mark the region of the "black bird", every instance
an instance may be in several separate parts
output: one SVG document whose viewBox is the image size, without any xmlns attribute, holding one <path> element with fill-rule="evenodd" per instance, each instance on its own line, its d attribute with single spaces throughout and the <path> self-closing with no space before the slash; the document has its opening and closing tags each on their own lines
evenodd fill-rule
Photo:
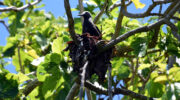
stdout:
<svg viewBox="0 0 180 100">
<path fill-rule="evenodd" d="M 83 12 L 83 13 L 78 16 L 82 16 L 84 18 L 83 27 L 83 34 L 88 33 L 92 36 L 96 36 L 101 37 L 101 33 L 97 26 L 93 23 L 90 12 L 86 11 Z"/>
</svg>

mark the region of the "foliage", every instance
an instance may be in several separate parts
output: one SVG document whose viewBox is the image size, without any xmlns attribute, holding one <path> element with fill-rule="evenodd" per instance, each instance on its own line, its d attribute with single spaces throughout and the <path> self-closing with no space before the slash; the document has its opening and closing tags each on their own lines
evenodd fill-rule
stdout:
<svg viewBox="0 0 180 100">
<path fill-rule="evenodd" d="M 40 7 L 43 5 L 34 6 L 18 12 L 16 11 L 3 12 L 0 16 L 1 19 L 9 18 L 8 19 L 10 34 L 7 40 L 6 46 L 0 46 L 0 99 L 10 99 L 15 98 L 17 99 L 24 98 L 23 92 L 30 82 L 35 79 L 43 83 L 36 87 L 30 92 L 26 98 L 28 100 L 44 99 L 51 100 L 64 100 L 75 81 L 75 77 L 79 76 L 72 71 L 72 64 L 67 52 L 62 51 L 67 46 L 66 42 L 71 40 L 68 30 L 67 23 L 67 19 L 61 16 L 57 18 L 51 13 L 47 13 L 43 10 L 35 9 Z M 150 43 L 153 41 L 154 31 L 148 32 L 144 32 L 132 36 L 115 46 L 121 50 L 125 47 L 131 48 L 131 51 L 122 53 L 125 55 L 129 55 L 132 57 L 117 56 L 111 59 L 112 67 L 113 87 L 120 87 L 119 83 L 126 88 L 135 92 L 140 93 L 146 96 L 158 98 L 162 100 L 180 99 L 180 64 L 176 62 L 169 68 L 168 61 L 169 57 L 175 55 L 177 60 L 180 55 L 180 43 L 173 35 L 171 29 L 167 26 L 165 26 L 160 28 L 159 34 L 157 36 L 157 44 L 153 48 L 149 48 Z M 116 8 L 106 16 L 102 16 L 97 25 L 98 27 L 102 26 L 103 39 L 110 40 L 114 32 L 115 32 L 116 22 L 119 10 Z M 136 19 L 131 19 L 125 16 L 123 19 L 121 31 L 118 35 L 121 35 L 133 29 L 149 24 L 151 23 L 143 23 Z M 105 1 L 106 0 L 88 0 L 84 9 L 89 11 L 93 14 L 93 18 L 97 14 L 96 9 L 101 8 Z M 16 74 L 11 73 L 4 68 L 9 64 L 3 60 L 6 58 L 12 58 L 12 63 L 16 69 Z M 20 0 L 4 0 L 4 4 L 8 6 L 21 6 L 25 3 Z M 80 18 L 75 18 L 75 29 L 78 34 L 80 34 L 82 29 L 81 27 L 81 22 Z M 139 0 L 132 0 L 136 7 L 137 8 L 143 8 L 145 5 L 139 2 Z M 89 80 L 94 83 L 98 81 L 97 77 L 95 75 Z M 180 22 L 174 22 L 180 31 Z M 159 18 L 150 17 L 151 21 L 157 21 Z M 119 0 L 111 0 L 109 6 L 118 1 Z M 36 74 L 30 75 L 28 74 L 32 72 L 36 72 Z M 80 10 L 77 6 L 73 11 Z M 129 96 L 123 96 L 123 99 L 129 98 Z M 157 50 L 157 52 L 150 53 L 154 50 Z M 96 98 L 95 94 L 93 93 L 93 98 Z M 123 52 L 118 50 L 115 52 Z M 108 86 L 103 84 L 106 88 Z M 178 16 L 180 16 L 178 12 Z"/>
</svg>

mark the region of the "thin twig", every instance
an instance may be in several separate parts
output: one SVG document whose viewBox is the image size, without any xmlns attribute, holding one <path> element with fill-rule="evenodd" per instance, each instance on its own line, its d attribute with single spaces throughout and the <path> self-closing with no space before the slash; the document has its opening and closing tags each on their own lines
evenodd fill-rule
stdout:
<svg viewBox="0 0 180 100">
<path fill-rule="evenodd" d="M 13 6 L 4 8 L 0 8 L 0 12 L 9 11 L 13 11 L 11 10 L 16 11 L 20 11 L 32 6 L 37 4 L 42 0 L 35 0 L 34 2 L 30 3 L 27 4 L 21 7 L 17 7 Z"/>
<path fill-rule="evenodd" d="M 0 23 L 2 23 L 5 27 L 10 34 L 10 32 L 9 28 L 6 24 L 5 21 L 1 20 L 0 19 Z"/>
<path fill-rule="evenodd" d="M 19 62 L 20 70 L 23 74 L 25 74 L 24 67 L 22 64 L 21 59 L 20 51 L 20 47 L 18 47 L 18 58 Z"/>
<path fill-rule="evenodd" d="M 114 9 L 120 6 L 122 6 L 121 1 L 120 3 L 116 3 L 112 5 L 109 9 L 110 12 Z M 129 0 L 127 4 L 125 4 L 125 6 L 129 6 L 132 2 L 133 1 Z"/>
<path fill-rule="evenodd" d="M 95 24 L 96 24 L 105 11 L 105 10 L 108 5 L 108 0 L 106 0 L 103 7 L 100 12 L 96 15 L 93 21 Z"/>
</svg>

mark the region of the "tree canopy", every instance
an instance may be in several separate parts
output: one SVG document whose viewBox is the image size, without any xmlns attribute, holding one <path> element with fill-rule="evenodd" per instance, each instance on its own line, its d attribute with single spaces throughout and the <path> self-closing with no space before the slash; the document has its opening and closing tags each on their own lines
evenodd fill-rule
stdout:
<svg viewBox="0 0 180 100">
<path fill-rule="evenodd" d="M 72 12 L 75 11 L 81 13 L 85 11 L 91 12 L 93 18 L 93 22 L 97 25 L 102 33 L 102 39 L 107 41 L 106 45 L 97 44 L 97 52 L 103 52 L 115 46 L 111 60 L 112 67 L 108 69 L 108 73 L 106 73 L 106 81 L 99 85 L 97 75 L 93 75 L 89 80 L 85 81 L 85 87 L 84 98 L 87 96 L 88 100 L 105 99 L 110 98 L 108 99 L 112 100 L 110 93 L 115 100 L 115 96 L 121 94 L 121 100 L 128 100 L 137 99 L 144 100 L 158 98 L 158 100 L 180 100 L 180 0 L 147 0 L 152 4 L 148 5 L 143 3 L 139 0 L 79 0 L 78 4 L 76 8 L 71 8 L 69 0 L 64 0 L 64 8 L 66 12 L 66 17 L 60 16 L 57 18 L 50 12 L 48 13 L 42 10 L 36 9 L 41 7 L 44 5 L 37 5 L 41 0 L 4 0 L 0 2 L 0 13 L 0 23 L 2 23 L 10 34 L 8 38 L 5 46 L 0 46 L 0 99 L 9 100 L 13 99 L 17 100 L 21 99 L 34 100 L 38 99 L 43 100 L 71 100 L 78 99 L 80 84 L 78 80 L 78 75 L 72 71 L 72 62 L 68 52 L 63 51 L 66 47 L 68 41 L 72 41 L 77 42 L 77 34 L 82 34 L 82 18 L 72 18 Z M 6 58 L 11 58 L 13 66 L 15 66 L 17 74 L 12 73 L 5 68 L 9 63 L 4 60 Z M 145 12 L 139 13 L 132 13 L 127 10 L 130 9 L 131 5 L 134 5 L 138 10 L 148 6 Z M 8 18 L 8 22 L 4 21 Z M 155 8 L 159 10 L 154 11 Z"/>
</svg>

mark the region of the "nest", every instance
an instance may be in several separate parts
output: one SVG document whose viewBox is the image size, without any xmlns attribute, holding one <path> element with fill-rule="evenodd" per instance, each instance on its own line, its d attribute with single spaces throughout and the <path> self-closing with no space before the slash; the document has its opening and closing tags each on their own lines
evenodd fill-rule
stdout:
<svg viewBox="0 0 180 100">
<path fill-rule="evenodd" d="M 96 44 L 101 41 L 101 43 L 105 44 L 107 43 L 99 38 L 100 37 L 94 36 L 90 36 L 87 32 L 86 34 L 80 35 L 78 35 L 78 45 L 73 42 L 75 41 L 71 41 L 67 42 L 68 44 L 67 49 L 66 47 L 65 51 L 69 50 L 70 51 L 69 55 L 72 60 L 73 64 L 73 71 L 78 73 L 80 75 L 82 72 L 82 68 L 87 60 L 89 61 L 89 65 L 88 63 L 86 70 L 85 77 L 86 80 L 91 78 L 92 75 L 95 74 L 97 75 L 100 82 L 103 82 L 105 79 L 105 75 L 107 71 L 108 66 L 111 66 L 110 60 L 112 55 L 112 48 L 109 49 L 101 53 L 98 53 L 97 46 Z"/>
</svg>

